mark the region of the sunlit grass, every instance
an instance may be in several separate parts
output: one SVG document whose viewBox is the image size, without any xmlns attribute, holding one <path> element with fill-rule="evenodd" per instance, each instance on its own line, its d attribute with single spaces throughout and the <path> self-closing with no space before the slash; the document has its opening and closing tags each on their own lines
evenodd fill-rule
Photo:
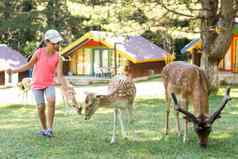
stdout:
<svg viewBox="0 0 238 159">
<path fill-rule="evenodd" d="M 66 116 L 62 105 L 58 105 L 56 110 L 55 133 L 56 137 L 50 139 L 36 136 L 35 133 L 39 131 L 39 124 L 38 117 L 35 106 L 31 105 L 26 106 L 18 105 L 7 105 L 1 104 L 0 109 L 0 158 L 20 158 L 25 159 L 29 158 L 40 159 L 53 158 L 72 159 L 76 158 L 89 159 L 93 158 L 104 159 L 179 159 L 200 159 L 237 158 L 238 154 L 238 120 L 237 116 L 238 110 L 238 88 L 233 88 L 231 92 L 233 99 L 225 108 L 221 118 L 216 121 L 213 126 L 213 130 L 209 138 L 209 144 L 207 149 L 201 149 L 197 143 L 197 138 L 191 126 L 188 135 L 189 140 L 185 145 L 182 141 L 182 137 L 177 137 L 175 128 L 174 113 L 171 113 L 171 128 L 168 136 L 164 136 L 165 108 L 164 97 L 140 97 L 136 98 L 135 107 L 135 123 L 136 141 L 132 140 L 131 130 L 129 140 L 123 140 L 119 131 L 117 132 L 118 136 L 118 143 L 114 145 L 110 145 L 111 133 L 112 135 L 113 115 L 112 110 L 100 109 L 89 121 L 85 121 L 83 117 L 73 113 Z M 211 113 L 215 111 L 223 97 L 225 88 L 222 88 L 217 95 L 213 95 L 209 98 L 210 110 Z"/>
</svg>

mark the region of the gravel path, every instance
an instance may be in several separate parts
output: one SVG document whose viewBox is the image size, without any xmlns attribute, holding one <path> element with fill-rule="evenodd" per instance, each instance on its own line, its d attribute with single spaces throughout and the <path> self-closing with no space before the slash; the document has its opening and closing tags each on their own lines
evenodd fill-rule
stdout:
<svg viewBox="0 0 238 159">
<path fill-rule="evenodd" d="M 162 82 L 158 81 L 147 81 L 145 82 L 140 82 L 136 83 L 137 93 L 137 95 L 138 97 L 143 96 L 153 96 L 158 97 L 164 94 L 164 90 Z M 3 104 L 15 104 L 24 103 L 24 101 L 20 92 L 17 88 L 13 87 L 11 88 L 1 88 L 0 91 L 0 102 Z M 94 92 L 102 94 L 105 94 L 107 89 L 107 86 L 105 85 L 102 85 L 98 86 L 79 86 L 75 87 L 75 89 L 77 93 L 77 97 L 83 99 L 82 97 L 84 96 L 84 92 Z M 57 86 L 56 93 L 57 103 L 59 103 L 63 101 L 60 89 Z M 35 102 L 33 96 L 32 97 L 31 92 L 29 92 L 27 103 L 30 104 L 35 104 Z"/>
</svg>

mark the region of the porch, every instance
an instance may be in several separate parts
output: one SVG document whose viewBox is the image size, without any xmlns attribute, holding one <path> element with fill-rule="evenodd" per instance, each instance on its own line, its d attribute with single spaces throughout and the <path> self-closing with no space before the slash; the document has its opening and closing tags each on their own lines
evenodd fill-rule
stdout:
<svg viewBox="0 0 238 159">
<path fill-rule="evenodd" d="M 219 71 L 219 75 L 218 73 L 220 83 L 223 84 L 238 84 L 238 73 L 236 73 L 225 71 Z"/>
<path fill-rule="evenodd" d="M 108 83 L 111 78 L 111 76 L 66 76 L 66 80 L 67 78 L 73 85 L 78 86 L 80 85 L 81 86 L 93 84 L 99 83 L 97 84 L 104 83 Z"/>
<path fill-rule="evenodd" d="M 106 84 L 110 81 L 112 77 L 105 77 L 89 76 L 65 76 L 67 80 L 68 79 L 74 86 L 86 86 L 92 84 Z M 155 74 L 151 75 L 148 75 L 146 76 L 133 78 L 133 81 L 137 82 L 138 81 L 145 81 L 153 79 L 159 79 L 161 75 L 159 74 Z"/>
</svg>

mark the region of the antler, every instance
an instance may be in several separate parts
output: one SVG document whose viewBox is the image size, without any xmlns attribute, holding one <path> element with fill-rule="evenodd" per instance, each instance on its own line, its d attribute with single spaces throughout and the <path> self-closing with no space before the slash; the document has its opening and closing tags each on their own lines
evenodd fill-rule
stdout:
<svg viewBox="0 0 238 159">
<path fill-rule="evenodd" d="M 218 110 L 211 115 L 208 122 L 211 124 L 213 124 L 214 121 L 219 118 L 222 111 L 228 102 L 229 101 L 232 99 L 229 95 L 230 94 L 230 90 L 231 88 L 230 87 L 228 88 L 227 89 L 222 102 Z"/>
<path fill-rule="evenodd" d="M 180 107 L 180 105 L 178 103 L 175 93 L 171 93 L 171 95 L 175 105 L 175 110 L 182 113 L 187 116 L 189 121 L 191 121 L 195 123 L 198 123 L 198 121 L 196 117 L 191 113 L 187 111 Z"/>
</svg>

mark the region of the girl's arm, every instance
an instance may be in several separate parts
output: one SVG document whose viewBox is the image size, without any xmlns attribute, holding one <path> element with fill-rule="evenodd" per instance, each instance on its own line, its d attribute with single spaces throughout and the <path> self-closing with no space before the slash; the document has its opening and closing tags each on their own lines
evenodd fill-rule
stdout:
<svg viewBox="0 0 238 159">
<path fill-rule="evenodd" d="M 12 69 L 8 69 L 7 72 L 12 73 L 23 72 L 33 67 L 34 63 L 35 64 L 37 60 L 37 53 L 34 53 L 29 62 L 20 66 L 19 68 Z"/>
<path fill-rule="evenodd" d="M 57 71 L 56 69 L 57 77 L 59 82 L 62 86 L 63 90 L 65 91 L 69 89 L 70 85 L 69 81 L 64 77 L 63 72 L 63 66 L 61 58 L 59 56 L 59 61 L 57 65 Z"/>
<path fill-rule="evenodd" d="M 70 103 L 71 106 L 75 108 L 79 115 L 80 113 L 81 115 L 82 108 L 77 101 L 75 95 L 75 91 L 73 87 L 68 80 L 64 77 L 63 72 L 63 70 L 62 61 L 60 57 L 59 60 L 57 67 L 57 76 L 58 80 L 62 87 L 62 90 L 64 94 L 66 97 L 67 102 Z"/>
</svg>

